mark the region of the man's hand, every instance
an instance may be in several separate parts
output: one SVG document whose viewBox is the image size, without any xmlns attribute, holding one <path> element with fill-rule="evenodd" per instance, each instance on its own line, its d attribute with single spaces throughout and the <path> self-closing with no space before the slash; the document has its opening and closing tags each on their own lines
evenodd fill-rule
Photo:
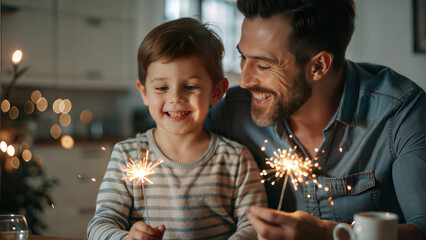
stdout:
<svg viewBox="0 0 426 240">
<path fill-rule="evenodd" d="M 127 240 L 161 240 L 164 234 L 165 230 L 165 226 L 163 225 L 153 228 L 145 223 L 141 221 L 137 221 L 139 222 L 134 223 L 131 228 L 128 235 L 122 239 Z"/>
<path fill-rule="evenodd" d="M 298 211 L 291 213 L 256 206 L 252 206 L 250 210 L 249 219 L 251 223 L 257 231 L 259 239 L 269 239 L 271 240 L 275 239 L 284 240 L 290 239 L 294 240 L 325 239 L 329 240 L 332 239 L 332 230 L 337 223 L 319 219 L 303 211 Z"/>
</svg>

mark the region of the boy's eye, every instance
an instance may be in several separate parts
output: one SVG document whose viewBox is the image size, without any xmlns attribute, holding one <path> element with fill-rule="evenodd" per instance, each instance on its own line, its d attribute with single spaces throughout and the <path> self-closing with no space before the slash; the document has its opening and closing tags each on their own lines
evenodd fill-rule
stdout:
<svg viewBox="0 0 426 240">
<path fill-rule="evenodd" d="M 243 55 L 238 56 L 242 59 L 246 59 L 247 58 Z"/>
<path fill-rule="evenodd" d="M 190 90 L 194 90 L 198 88 L 197 86 L 192 85 L 189 85 L 185 86 L 185 89 Z"/>
<path fill-rule="evenodd" d="M 166 87 L 156 87 L 155 90 L 161 91 L 165 91 L 169 89 Z"/>
</svg>

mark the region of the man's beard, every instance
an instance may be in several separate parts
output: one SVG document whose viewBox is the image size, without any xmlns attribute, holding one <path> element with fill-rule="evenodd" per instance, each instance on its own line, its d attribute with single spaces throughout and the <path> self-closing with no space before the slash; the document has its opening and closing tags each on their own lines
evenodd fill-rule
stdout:
<svg viewBox="0 0 426 240">
<path fill-rule="evenodd" d="M 311 96 L 312 90 L 306 80 L 304 72 L 300 70 L 300 73 L 295 77 L 294 81 L 294 85 L 290 88 L 288 92 L 283 95 L 279 99 L 277 94 L 273 91 L 268 89 L 263 89 L 263 92 L 268 92 L 273 94 L 274 99 L 274 103 L 272 104 L 270 109 L 265 110 L 264 108 L 257 107 L 255 103 L 252 101 L 251 111 L 251 115 L 254 122 L 260 127 L 272 126 L 276 122 L 281 121 L 287 118 L 299 109 Z M 248 89 L 246 90 L 255 90 L 253 89 Z M 267 113 L 263 114 L 266 110 Z"/>
</svg>

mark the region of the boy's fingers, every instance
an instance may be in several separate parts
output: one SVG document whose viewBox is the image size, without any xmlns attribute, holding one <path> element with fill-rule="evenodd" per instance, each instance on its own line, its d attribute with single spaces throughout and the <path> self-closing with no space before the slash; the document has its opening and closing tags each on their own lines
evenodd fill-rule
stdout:
<svg viewBox="0 0 426 240">
<path fill-rule="evenodd" d="M 156 236 L 160 233 L 155 229 L 143 222 L 139 221 L 134 224 L 134 226 L 136 229 L 137 230 L 145 233 L 151 236 Z"/>
<path fill-rule="evenodd" d="M 162 225 L 155 228 L 159 231 L 160 235 L 159 237 L 162 239 L 165 231 L 165 227 L 166 226 Z"/>
<path fill-rule="evenodd" d="M 161 226 L 157 226 L 156 229 L 161 232 L 164 232 L 165 230 L 165 226 L 163 225 L 159 225 Z"/>
<path fill-rule="evenodd" d="M 128 234 L 129 238 L 123 240 L 159 240 L 163 238 L 160 236 L 152 236 L 144 232 L 140 231 L 136 231 Z"/>
</svg>

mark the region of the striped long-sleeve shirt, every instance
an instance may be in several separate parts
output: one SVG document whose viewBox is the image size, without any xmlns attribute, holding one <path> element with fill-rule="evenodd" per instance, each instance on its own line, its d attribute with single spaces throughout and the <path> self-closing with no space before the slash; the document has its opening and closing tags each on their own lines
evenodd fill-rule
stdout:
<svg viewBox="0 0 426 240">
<path fill-rule="evenodd" d="M 127 234 L 132 224 L 138 221 L 147 221 L 147 211 L 151 226 L 158 226 L 163 224 L 167 227 L 163 239 L 256 239 L 256 234 L 247 217 L 248 208 L 253 205 L 266 206 L 267 202 L 264 187 L 260 180 L 259 170 L 251 154 L 245 146 L 210 132 L 211 141 L 207 150 L 199 160 L 189 163 L 178 163 L 171 160 L 162 154 L 155 142 L 152 129 L 137 138 L 132 138 L 116 144 L 114 149 L 98 194 L 95 217 L 88 224 L 88 239 L 119 239 Z M 150 150 L 149 159 L 154 163 L 160 159 L 164 160 L 155 170 L 155 174 L 151 175 L 150 179 L 154 184 L 145 183 L 144 187 L 148 212 L 144 206 L 144 197 L 141 184 L 126 178 L 124 170 L 129 160 L 137 160 L 138 151 L 144 152 Z"/>
</svg>

